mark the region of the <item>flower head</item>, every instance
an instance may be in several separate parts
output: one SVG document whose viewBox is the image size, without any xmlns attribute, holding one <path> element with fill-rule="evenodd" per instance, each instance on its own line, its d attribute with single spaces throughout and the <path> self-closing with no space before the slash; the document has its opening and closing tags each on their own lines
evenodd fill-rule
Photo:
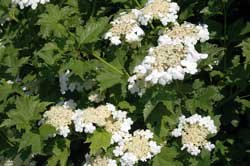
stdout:
<svg viewBox="0 0 250 166">
<path fill-rule="evenodd" d="M 186 22 L 184 22 L 184 23 L 180 25 L 177 23 L 173 26 L 170 28 L 166 28 L 165 32 L 159 37 L 158 41 L 159 45 L 162 45 L 170 43 L 182 43 L 186 45 L 195 45 L 198 41 L 203 42 L 207 41 L 209 38 L 209 33 L 207 27 L 209 26 L 205 25 L 197 25 Z"/>
<path fill-rule="evenodd" d="M 147 161 L 147 160 L 152 158 L 152 157 L 160 152 L 161 146 L 159 146 L 152 140 L 153 136 L 153 133 L 148 130 L 138 130 L 133 133 L 133 135 L 128 134 L 126 137 L 119 142 L 117 147 L 115 148 L 113 152 L 115 156 L 121 156 L 120 163 L 121 161 L 121 165 L 127 166 L 131 166 L 135 164 L 136 162 L 141 161 Z"/>
<path fill-rule="evenodd" d="M 59 135 L 61 135 L 65 137 L 67 137 L 67 136 L 70 132 L 69 126 L 70 126 L 72 122 L 73 110 L 68 107 L 57 105 L 59 106 L 53 106 L 47 111 L 43 114 L 43 123 L 53 125 L 51 126 L 55 127 Z"/>
<path fill-rule="evenodd" d="M 196 114 L 188 118 L 185 118 L 185 116 L 181 116 L 179 119 L 179 123 L 178 128 L 174 129 L 171 134 L 175 137 L 182 137 L 182 145 L 183 143 L 182 150 L 187 148 L 187 150 L 191 155 L 195 155 L 195 156 L 199 154 L 201 150 L 201 148 L 204 148 L 210 151 L 215 147 L 212 143 L 207 140 L 209 135 L 217 133 L 217 129 L 215 125 L 214 126 L 214 122 L 209 116 L 205 117 L 202 117 Z"/>
<path fill-rule="evenodd" d="M 183 80 L 186 74 L 195 75 L 198 71 L 198 62 L 203 59 L 206 59 L 209 55 L 197 52 L 195 48 L 195 44 L 199 41 L 203 42 L 209 38 L 209 36 L 206 25 L 202 26 L 196 26 L 190 23 L 186 23 L 179 25 L 176 23 L 172 28 L 168 29 L 159 37 L 158 42 L 158 46 L 150 48 L 147 55 L 140 64 L 135 67 L 133 72 L 134 74 L 128 80 L 129 83 L 128 88 L 131 93 L 136 93 L 140 96 L 144 94 L 147 88 L 151 87 L 156 84 L 164 85 L 169 84 L 174 80 Z"/>
<path fill-rule="evenodd" d="M 144 32 L 139 26 L 136 19 L 138 14 L 138 10 L 134 9 L 131 12 L 127 13 L 125 12 L 120 14 L 120 16 L 113 21 L 111 22 L 112 28 L 106 33 L 104 38 L 110 40 L 112 44 L 116 45 L 120 45 L 121 43 L 121 37 L 124 37 L 126 42 L 131 43 L 136 43 L 141 41 L 142 40 L 142 36 L 144 36 Z"/>
<path fill-rule="evenodd" d="M 176 3 L 172 2 L 169 0 L 148 0 L 148 2 L 145 7 L 141 9 L 139 14 L 138 17 L 139 22 L 143 25 L 146 25 L 154 19 L 159 20 L 160 20 L 163 25 L 167 25 L 170 22 L 176 22 L 177 17 L 178 19 L 177 12 L 179 11 L 179 7 Z"/>
<path fill-rule="evenodd" d="M 96 128 L 97 127 L 101 127 L 105 129 L 108 132 L 112 134 L 111 143 L 114 143 L 119 141 L 124 138 L 122 137 L 127 134 L 131 128 L 132 123 L 134 122 L 129 118 L 127 117 L 127 113 L 123 111 L 119 110 L 116 110 L 115 106 L 111 104 L 105 104 L 107 105 L 102 105 L 95 108 L 90 107 L 86 109 L 82 110 L 76 110 L 74 114 L 73 119 L 75 126 L 75 130 L 78 132 L 82 132 L 84 129 L 84 132 L 89 133 L 93 133 Z"/>
</svg>

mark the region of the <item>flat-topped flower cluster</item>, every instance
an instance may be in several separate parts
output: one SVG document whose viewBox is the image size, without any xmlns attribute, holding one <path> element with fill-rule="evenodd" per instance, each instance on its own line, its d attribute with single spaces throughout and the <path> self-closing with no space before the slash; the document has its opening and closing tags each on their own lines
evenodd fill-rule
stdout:
<svg viewBox="0 0 250 166">
<path fill-rule="evenodd" d="M 180 116 L 179 121 L 178 128 L 174 129 L 171 134 L 175 137 L 182 137 L 182 141 L 183 147 L 182 145 L 182 150 L 187 149 L 187 152 L 191 154 L 192 155 L 196 156 L 200 153 L 202 148 L 204 148 L 209 151 L 211 151 L 215 146 L 211 142 L 207 141 L 209 135 L 212 135 L 217 133 L 217 129 L 215 125 L 213 120 L 208 116 L 206 117 L 202 117 L 201 115 L 195 114 L 190 117 L 186 118 L 185 116 Z"/>
<path fill-rule="evenodd" d="M 157 145 L 158 144 L 154 141 L 153 140 L 153 133 L 149 130 L 137 130 L 132 134 L 128 134 L 125 138 L 118 142 L 118 146 L 116 146 L 113 152 L 116 157 L 121 157 L 120 160 L 121 166 L 132 166 L 138 162 L 139 161 L 145 162 L 150 159 L 161 151 L 161 146 Z"/>
<path fill-rule="evenodd" d="M 75 127 L 75 131 L 78 132 L 93 133 L 96 129 L 98 127 L 104 128 L 106 131 L 112 134 L 111 142 L 112 144 L 118 142 L 122 139 L 124 135 L 128 134 L 129 131 L 133 122 L 131 118 L 127 117 L 127 112 L 119 110 L 116 110 L 115 106 L 109 103 L 105 105 L 101 105 L 96 108 L 90 107 L 83 110 L 77 109 L 72 117 L 72 119 Z"/>
<path fill-rule="evenodd" d="M 177 13 L 179 10 L 179 6 L 174 2 L 169 1 L 171 0 L 149 0 L 143 8 L 139 10 L 137 9 L 132 9 L 129 13 L 125 12 L 121 13 L 118 17 L 111 22 L 112 28 L 106 33 L 104 38 L 110 40 L 112 45 L 119 45 L 122 43 L 122 39 L 124 38 L 126 42 L 131 44 L 138 43 L 142 40 L 143 36 L 145 35 L 143 30 L 140 26 L 140 25 L 144 25 L 145 26 L 153 20 L 160 20 L 161 22 L 164 26 L 171 22 L 176 22 L 177 17 L 178 19 Z"/>
<path fill-rule="evenodd" d="M 198 53 L 195 48 L 195 45 L 198 41 L 203 42 L 209 39 L 209 34 L 206 25 L 196 25 L 186 22 L 180 25 L 176 23 L 172 26 L 165 29 L 165 30 L 160 36 L 158 40 L 158 46 L 150 48 L 147 56 L 143 59 L 142 63 L 135 67 L 133 73 L 134 73 L 128 80 L 129 83 L 128 88 L 131 93 L 136 93 L 141 96 L 145 93 L 146 89 L 152 86 L 158 84 L 163 85 L 170 84 L 174 80 L 183 80 L 186 74 L 194 74 L 198 72 L 197 66 L 198 60 L 205 59 L 209 56 L 206 54 Z"/>
<path fill-rule="evenodd" d="M 105 105 L 101 105 L 95 108 L 93 107 L 89 107 L 82 110 L 78 109 L 74 111 L 76 104 L 71 100 L 64 102 L 62 102 L 55 106 L 53 106 L 47 111 L 43 114 L 43 118 L 41 123 L 51 125 L 56 128 L 56 134 L 66 137 L 70 134 L 70 128 L 74 123 L 74 130 L 77 132 L 83 132 L 87 134 L 91 134 L 98 128 L 103 129 L 112 135 L 111 137 L 110 144 L 114 146 L 113 154 L 122 166 L 132 166 L 139 161 L 147 161 L 160 152 L 161 147 L 153 140 L 153 133 L 148 130 L 137 130 L 132 134 L 128 133 L 130 132 L 133 122 L 131 118 L 127 117 L 127 112 L 119 110 L 118 111 L 114 105 L 108 103 Z M 104 156 L 96 156 L 88 159 L 85 165 L 88 166 L 90 165 L 93 166 L 100 164 L 104 166 L 116 166 L 116 160 L 111 159 Z"/>
<path fill-rule="evenodd" d="M 126 42 L 131 44 L 131 46 L 137 45 L 139 44 L 145 34 L 143 30 L 139 25 L 146 26 L 154 20 L 160 20 L 163 26 L 167 26 L 163 32 L 159 32 L 158 46 L 150 48 L 148 51 L 148 55 L 144 58 L 142 62 L 134 68 L 133 75 L 128 80 L 128 88 L 131 93 L 136 93 L 141 96 L 145 93 L 146 89 L 157 84 L 163 85 L 169 84 L 174 80 L 183 80 L 186 74 L 194 74 L 198 72 L 197 66 L 199 61 L 208 57 L 207 54 L 198 53 L 195 48 L 195 45 L 199 42 L 206 42 L 209 38 L 209 33 L 206 25 L 196 25 L 186 22 L 180 24 L 177 22 L 179 7 L 176 3 L 169 0 L 149 0 L 141 10 L 133 9 L 128 13 L 121 13 L 119 17 L 115 19 L 111 22 L 112 28 L 106 33 L 104 38 L 110 40 L 113 45 L 121 45 L 123 37 Z"/>
</svg>

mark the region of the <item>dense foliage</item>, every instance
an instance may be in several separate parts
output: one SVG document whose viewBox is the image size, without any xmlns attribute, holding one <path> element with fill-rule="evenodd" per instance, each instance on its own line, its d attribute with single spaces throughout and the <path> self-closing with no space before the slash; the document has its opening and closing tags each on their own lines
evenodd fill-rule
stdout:
<svg viewBox="0 0 250 166">
<path fill-rule="evenodd" d="M 0 157 L 0 165 L 9 160 L 13 160 L 15 165 L 27 165 L 31 164 L 52 166 L 59 165 L 82 165 L 85 161 L 85 154 L 95 155 L 99 154 L 111 156 L 114 148 L 110 144 L 111 134 L 96 125 L 97 129 L 92 133 L 87 134 L 73 131 L 74 125 L 69 125 L 71 131 L 67 137 L 60 135 L 52 136 L 57 131 L 49 124 L 44 123 L 44 112 L 58 103 L 72 99 L 80 109 L 99 106 L 111 102 L 116 108 L 127 112 L 127 116 L 133 120 L 131 132 L 148 128 L 154 135 L 154 141 L 161 146 L 161 152 L 146 162 L 138 162 L 137 165 L 167 166 L 184 166 L 233 165 L 248 166 L 250 161 L 250 32 L 250 17 L 249 12 L 250 2 L 242 0 L 174 0 L 180 7 L 178 20 L 180 24 L 186 21 L 196 24 L 207 24 L 210 38 L 207 42 L 197 43 L 196 48 L 200 52 L 208 54 L 208 58 L 200 61 L 198 65 L 199 72 L 194 75 L 186 75 L 184 80 L 176 80 L 164 86 L 156 85 L 148 88 L 145 93 L 140 96 L 131 93 L 128 89 L 128 79 L 133 73 L 135 66 L 139 65 L 143 59 L 147 55 L 148 49 L 157 45 L 158 33 L 165 29 L 159 20 L 155 20 L 146 26 L 141 26 L 145 33 L 140 43 L 135 46 L 123 41 L 117 46 L 104 39 L 105 33 L 112 27 L 109 23 L 122 12 L 142 8 L 148 0 L 55 0 L 34 6 L 28 5 L 21 9 L 19 5 L 15 5 L 9 0 L 0 0 Z M 171 133 L 177 126 L 181 115 L 189 117 L 195 114 L 212 117 L 219 132 L 209 139 L 216 147 L 210 152 L 204 149 L 199 155 L 194 156 L 181 149 L 182 145 L 180 139 L 172 137 Z M 70 87 L 65 86 L 65 80 L 72 83 Z"/>
</svg>

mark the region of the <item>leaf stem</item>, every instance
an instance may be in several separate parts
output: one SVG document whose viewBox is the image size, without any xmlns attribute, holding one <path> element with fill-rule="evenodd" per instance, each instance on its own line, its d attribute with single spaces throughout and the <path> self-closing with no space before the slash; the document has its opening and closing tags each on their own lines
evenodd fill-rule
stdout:
<svg viewBox="0 0 250 166">
<path fill-rule="evenodd" d="M 11 12 L 9 16 L 10 16 L 11 19 L 17 22 L 19 22 L 19 20 L 15 17 L 14 12 Z"/>
<path fill-rule="evenodd" d="M 141 8 L 142 7 L 141 4 L 137 1 L 139 0 L 134 0 L 137 5 L 137 6 Z"/>
<path fill-rule="evenodd" d="M 247 95 L 239 97 L 240 99 L 250 97 L 250 95 Z"/>
<path fill-rule="evenodd" d="M 116 67 L 112 65 L 102 58 L 97 54 L 94 52 L 93 51 L 92 55 L 106 65 L 115 71 L 122 75 L 125 74 L 120 70 L 116 68 Z"/>
<path fill-rule="evenodd" d="M 97 4 L 96 0 L 94 0 L 93 7 L 92 6 L 91 16 L 94 16 L 96 9 L 96 2 Z"/>
</svg>

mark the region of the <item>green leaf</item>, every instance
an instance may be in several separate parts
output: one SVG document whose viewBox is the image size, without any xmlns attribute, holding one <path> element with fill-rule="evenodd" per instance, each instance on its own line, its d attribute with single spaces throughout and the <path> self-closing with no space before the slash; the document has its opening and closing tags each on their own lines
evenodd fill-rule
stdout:
<svg viewBox="0 0 250 166">
<path fill-rule="evenodd" d="M 14 93 L 19 93 L 18 89 L 17 89 L 11 84 L 9 84 L 4 80 L 0 82 L 0 101 L 6 100 L 9 96 L 10 95 Z"/>
<path fill-rule="evenodd" d="M 108 150 L 106 149 L 110 146 L 111 140 L 111 134 L 104 130 L 96 130 L 94 133 L 87 138 L 86 143 L 91 143 L 90 148 L 90 154 L 93 155 L 94 155 L 102 149 L 104 150 Z"/>
<path fill-rule="evenodd" d="M 224 55 L 225 57 L 225 48 L 221 47 L 216 46 L 218 45 L 207 43 L 202 43 L 201 45 L 201 49 L 200 49 L 202 53 L 204 53 L 208 54 L 208 58 L 203 60 L 199 63 L 199 66 L 202 67 L 207 68 L 209 64 L 210 65 L 215 66 L 213 65 L 218 65 L 218 64 L 223 57 Z"/>
<path fill-rule="evenodd" d="M 154 109 L 158 103 L 159 102 L 155 103 L 154 103 L 150 100 L 149 100 L 144 107 L 143 112 L 144 122 L 146 120 Z"/>
<path fill-rule="evenodd" d="M 197 2 L 192 3 L 191 4 L 189 3 L 187 7 L 184 9 L 183 8 L 179 16 L 180 21 L 184 21 L 188 18 L 192 16 L 194 16 L 194 10 L 193 12 L 195 5 L 196 7 Z"/>
<path fill-rule="evenodd" d="M 126 101 L 121 101 L 120 103 L 119 101 L 118 107 L 122 109 L 122 110 L 126 109 L 131 113 L 133 113 L 136 109 L 137 108 L 133 105 L 132 105 Z"/>
<path fill-rule="evenodd" d="M 76 32 L 77 38 L 77 42 L 78 40 L 79 45 L 91 43 L 96 42 L 101 36 L 102 38 L 103 33 L 107 30 L 108 26 L 108 20 L 110 20 L 106 17 L 98 18 L 100 19 L 96 20 L 95 19 L 91 17 L 90 19 L 84 27 L 77 27 Z"/>
<path fill-rule="evenodd" d="M 6 54 L 8 55 L 3 59 L 3 64 L 4 66 L 8 66 L 9 67 L 6 71 L 6 72 L 12 74 L 10 75 L 15 76 L 19 73 L 20 69 L 23 65 L 28 63 L 29 57 L 24 57 L 18 58 L 18 51 L 16 49 L 10 48 L 9 48 L 11 51 L 8 50 Z"/>
<path fill-rule="evenodd" d="M 18 151 L 19 151 L 27 147 L 31 146 L 32 153 L 36 154 L 37 153 L 41 153 L 42 148 L 42 144 L 41 140 L 40 135 L 30 132 L 25 132 L 25 134 L 23 134 L 22 138 L 21 138 L 19 147 Z"/>
<path fill-rule="evenodd" d="M 71 8 L 67 6 L 68 7 L 60 8 L 60 7 L 56 5 L 49 4 L 47 5 L 46 6 L 46 13 L 40 15 L 40 19 L 38 20 L 37 24 L 40 25 L 40 33 L 43 38 L 47 38 L 51 36 L 60 37 L 66 37 L 68 34 L 68 32 L 66 28 L 63 23 L 68 19 L 70 19 L 70 16 L 76 12 Z"/>
<path fill-rule="evenodd" d="M 101 92 L 117 84 L 120 84 L 122 79 L 121 74 L 112 70 L 106 70 L 103 72 L 98 74 L 96 78 L 99 83 L 100 89 Z"/>
<path fill-rule="evenodd" d="M 239 40 L 240 38 L 240 36 L 250 33 L 250 23 L 248 22 L 245 23 L 244 19 L 242 18 L 241 18 L 237 20 L 230 25 L 229 24 L 228 30 L 228 34 L 230 39 L 233 40 Z"/>
<path fill-rule="evenodd" d="M 73 73 L 74 73 L 79 76 L 83 81 L 84 79 L 84 75 L 88 72 L 93 69 L 93 66 L 90 64 L 84 61 L 77 60 L 73 60 L 71 59 L 68 65 L 68 69 L 71 69 Z"/>
<path fill-rule="evenodd" d="M 127 0 L 110 0 L 114 3 L 123 3 L 129 1 Z"/>
<path fill-rule="evenodd" d="M 47 139 L 52 135 L 56 133 L 56 131 L 55 127 L 52 126 L 47 124 L 43 124 L 43 125 L 39 127 L 39 132 L 42 139 L 45 140 Z"/>
<path fill-rule="evenodd" d="M 53 152 L 52 158 L 51 156 L 48 160 L 48 166 L 56 166 L 58 164 L 61 166 L 65 166 L 67 165 L 67 161 L 70 154 L 70 141 L 67 139 L 57 139 L 56 143 L 54 144 L 52 152 Z"/>
<path fill-rule="evenodd" d="M 210 166 L 210 152 L 206 150 L 202 150 L 201 155 L 201 157 L 198 163 L 198 166 Z"/>
<path fill-rule="evenodd" d="M 246 66 L 250 64 L 250 38 L 248 38 L 244 40 L 238 45 L 242 47 L 242 55 L 246 58 L 244 64 L 245 62 L 245 69 L 246 67 Z"/>
<path fill-rule="evenodd" d="M 238 97 L 236 97 L 235 101 L 241 104 L 245 107 L 250 108 L 250 101 L 245 99 L 242 99 Z"/>
<path fill-rule="evenodd" d="M 215 115 L 217 116 L 213 116 L 212 118 L 214 121 L 215 126 L 219 129 L 221 124 L 220 120 L 221 116 L 222 115 Z"/>
<path fill-rule="evenodd" d="M 57 45 L 56 43 L 50 42 L 51 43 L 46 43 L 43 48 L 36 53 L 38 57 L 39 56 L 42 60 L 43 59 L 45 63 L 49 65 L 54 65 L 59 59 L 60 61 L 61 55 L 60 50 Z"/>
<path fill-rule="evenodd" d="M 48 102 L 40 102 L 38 98 L 39 97 L 29 96 L 20 96 L 22 97 L 18 97 L 15 104 L 16 104 L 16 109 L 10 110 L 7 114 L 7 115 L 9 119 L 7 119 L 2 123 L 0 127 L 4 127 L 3 126 L 7 127 L 16 126 L 16 127 L 18 130 L 25 129 L 26 131 L 31 129 L 33 125 L 34 122 L 41 119 L 41 114 L 39 113 L 43 112 L 50 103 Z"/>
<path fill-rule="evenodd" d="M 146 103 L 144 107 L 143 112 L 144 121 L 146 121 L 149 116 L 156 106 L 160 103 L 165 103 L 167 108 L 170 109 L 174 108 L 173 105 L 175 105 L 178 100 L 176 96 L 176 92 L 175 91 L 167 90 L 158 90 L 158 92 L 154 93 Z M 169 110 L 170 112 L 174 110 Z M 170 106 L 171 105 L 173 106 Z"/>
<path fill-rule="evenodd" d="M 175 159 L 177 157 L 178 153 L 175 148 L 163 147 L 161 150 L 161 151 L 158 155 L 154 157 L 152 166 L 180 166 L 182 165 L 179 161 Z"/>
<path fill-rule="evenodd" d="M 187 110 L 191 111 L 193 113 L 195 112 L 197 108 L 199 108 L 205 111 L 212 112 L 213 108 L 213 106 L 216 102 L 221 100 L 223 97 L 220 93 L 219 89 L 217 87 L 213 86 L 209 86 L 205 88 L 203 88 L 203 87 L 192 92 L 194 93 L 194 94 L 192 98 L 186 100 L 185 103 Z M 194 84 L 193 86 L 195 86 Z"/>
</svg>

